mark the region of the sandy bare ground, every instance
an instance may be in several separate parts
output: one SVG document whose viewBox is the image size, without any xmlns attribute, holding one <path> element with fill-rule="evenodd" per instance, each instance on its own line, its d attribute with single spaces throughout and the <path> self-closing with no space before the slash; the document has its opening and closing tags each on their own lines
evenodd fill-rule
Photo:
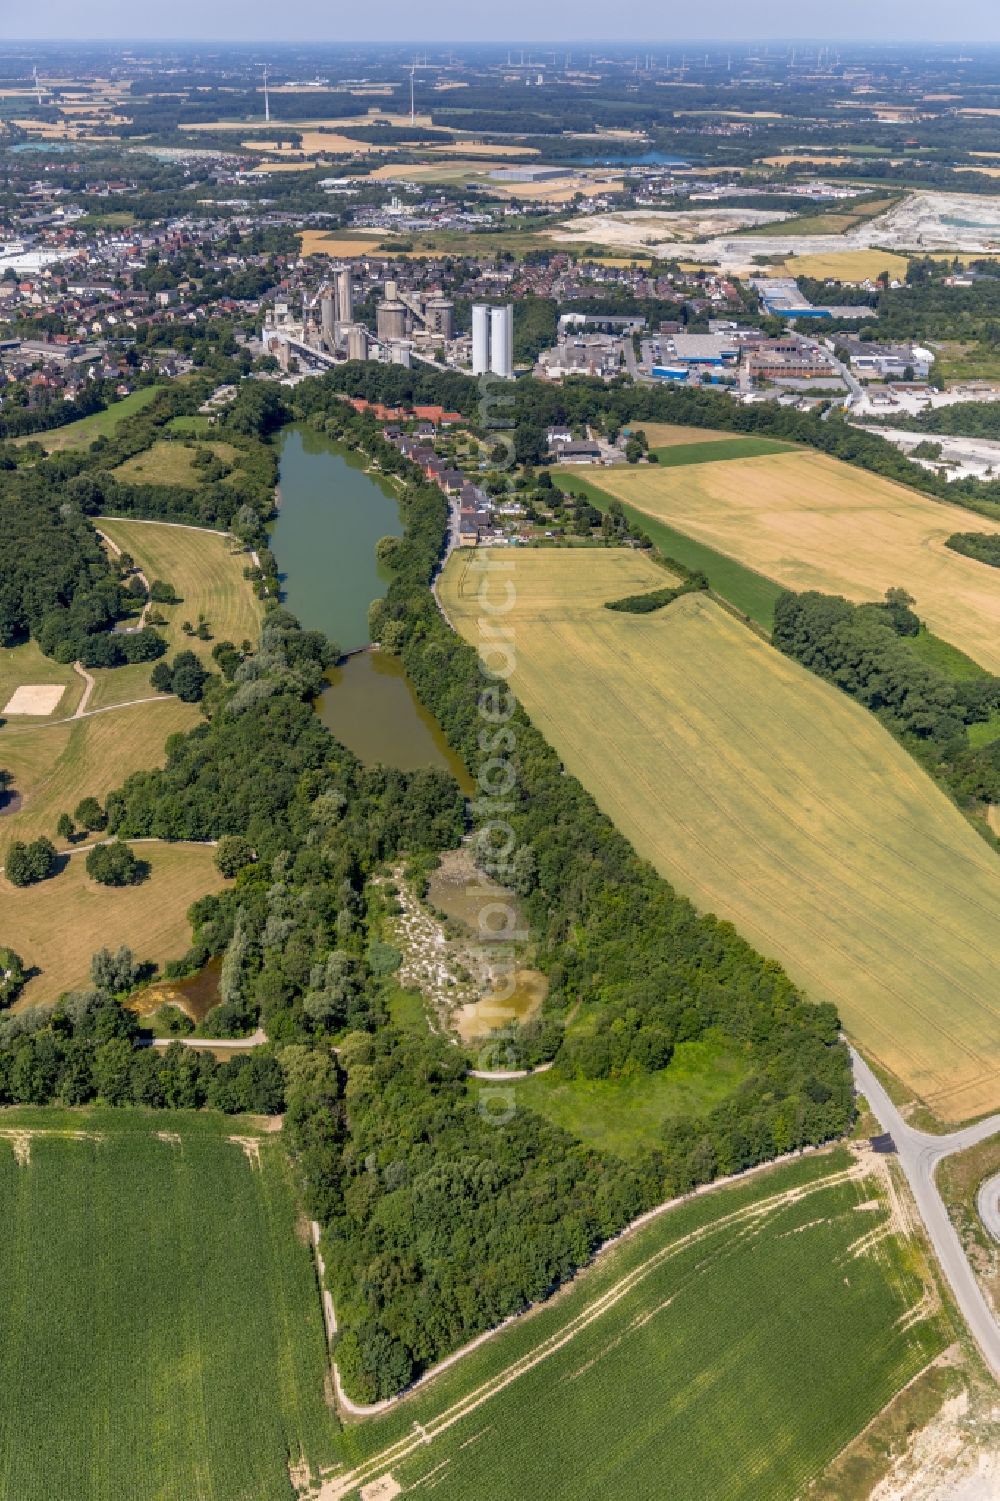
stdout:
<svg viewBox="0 0 1000 1501">
<path fill-rule="evenodd" d="M 1000 1405 L 987 1419 L 987 1425 L 993 1429 L 993 1441 L 984 1443 L 983 1421 L 971 1413 L 968 1392 L 962 1392 L 945 1402 L 935 1419 L 916 1436 L 905 1454 L 901 1456 L 871 1494 L 870 1501 L 995 1501 L 1000 1494 L 1000 1450 L 997 1446 Z"/>
<path fill-rule="evenodd" d="M 709 242 L 738 230 L 781 219 L 781 213 L 760 210 L 715 208 L 710 210 L 665 212 L 637 210 L 583 216 L 550 231 L 550 238 L 568 244 L 579 242 L 606 245 L 614 248 L 650 250 L 659 255 L 673 254 L 679 245 L 685 249 L 698 242 Z M 742 255 L 745 261 L 752 252 L 744 246 Z"/>
<path fill-rule="evenodd" d="M 910 194 L 888 212 L 841 234 L 807 235 L 780 232 L 743 238 L 733 235 L 734 225 L 719 224 L 699 233 L 692 224 L 685 239 L 678 226 L 666 227 L 661 235 L 654 229 L 629 225 L 624 214 L 612 214 L 575 221 L 552 232 L 553 238 L 588 241 L 623 247 L 653 249 L 656 254 L 718 265 L 725 271 L 748 267 L 751 257 L 815 255 L 829 255 L 843 250 L 880 249 L 903 251 L 987 253 L 1000 249 L 1000 198 L 931 192 Z M 779 218 L 773 212 L 744 223 L 761 223 Z"/>
<path fill-rule="evenodd" d="M 21 685 L 16 689 L 3 710 L 4 715 L 18 715 L 44 717 L 52 714 L 58 705 L 65 691 L 65 686 L 57 684 L 45 684 L 41 685 Z"/>
</svg>

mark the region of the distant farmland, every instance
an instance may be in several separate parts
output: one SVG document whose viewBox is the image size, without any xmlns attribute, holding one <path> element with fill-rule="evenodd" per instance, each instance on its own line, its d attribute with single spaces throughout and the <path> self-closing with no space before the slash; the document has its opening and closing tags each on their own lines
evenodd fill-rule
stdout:
<svg viewBox="0 0 1000 1501">
<path fill-rule="evenodd" d="M 918 612 L 932 630 L 993 672 L 1000 672 L 1000 572 L 951 552 L 944 544 L 948 536 L 959 530 L 1000 531 L 999 525 L 823 455 L 801 452 L 677 468 L 652 466 L 624 467 L 592 472 L 595 486 L 789 588 L 842 594 L 856 601 L 880 599 L 887 588 L 902 585 L 916 598 Z"/>
<path fill-rule="evenodd" d="M 279 1138 L 263 1135 L 248 1121 L 161 1111 L 17 1111 L 5 1111 L 0 1126 L 0 1273 L 5 1291 L 0 1312 L 0 1352 L 5 1380 L 0 1415 L 0 1501 L 127 1501 L 293 1501 L 288 1462 L 330 1463 L 335 1423 L 323 1400 L 326 1367 L 322 1319 L 309 1250 L 296 1233 L 296 1190 Z M 251 1159 L 230 1134 L 247 1137 Z"/>
<path fill-rule="evenodd" d="M 495 1501 L 604 1501 L 610 1497 L 712 1498 L 716 1501 L 789 1501 L 806 1493 L 810 1483 L 903 1386 L 953 1339 L 917 1241 L 895 1232 L 889 1218 L 881 1163 L 859 1170 L 843 1150 L 765 1173 L 751 1181 L 685 1202 L 630 1236 L 575 1279 L 563 1295 L 516 1323 L 382 1418 L 345 1429 L 341 1439 L 348 1466 L 332 1478 L 337 1498 L 398 1494 L 394 1487 L 376 1488 L 389 1475 L 403 1493 L 459 1501 L 479 1496 Z"/>
<path fill-rule="evenodd" d="M 517 666 L 512 682 L 526 709 L 558 753 L 642 854 L 700 907 L 731 921 L 761 952 L 779 959 L 813 999 L 833 1000 L 854 1039 L 946 1119 L 965 1118 L 1000 1106 L 1000 862 L 920 768 L 866 711 L 767 645 L 704 595 L 688 595 L 659 613 L 637 616 L 607 611 L 603 601 L 662 585 L 662 570 L 629 551 L 534 550 L 513 556 L 514 608 L 503 620 L 515 633 Z M 455 626 L 475 643 L 479 611 L 467 554 L 451 558 L 442 582 L 443 601 Z"/>
</svg>

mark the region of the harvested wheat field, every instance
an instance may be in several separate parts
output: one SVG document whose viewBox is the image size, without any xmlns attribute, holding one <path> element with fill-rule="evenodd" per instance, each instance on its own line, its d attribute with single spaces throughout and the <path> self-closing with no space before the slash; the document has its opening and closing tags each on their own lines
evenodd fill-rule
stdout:
<svg viewBox="0 0 1000 1501">
<path fill-rule="evenodd" d="M 833 1001 L 853 1038 L 945 1120 L 964 1119 L 1000 1105 L 1000 860 L 907 754 L 866 711 L 773 649 L 704 595 L 686 595 L 662 611 L 640 616 L 605 610 L 604 601 L 663 585 L 663 570 L 630 552 L 538 550 L 503 555 L 508 571 L 491 575 L 491 599 L 501 601 L 512 581 L 515 601 L 509 613 L 489 618 L 513 631 L 517 655 L 512 685 L 539 729 L 643 856 L 702 910 L 729 920 L 759 951 L 780 961 L 813 999 Z M 475 645 L 482 611 L 477 596 L 489 552 L 452 556 L 441 583 L 442 598 L 452 623 Z"/>
<path fill-rule="evenodd" d="M 944 542 L 955 531 L 1000 532 L 1000 525 L 958 507 L 928 499 L 914 491 L 819 454 L 800 452 L 721 463 L 704 463 L 688 468 L 624 467 L 600 471 L 599 488 L 732 557 L 788 588 L 842 594 L 855 601 L 878 600 L 890 586 L 903 586 L 916 598 L 916 609 L 931 629 L 993 672 L 1000 672 L 1000 571 L 950 551 Z"/>
<path fill-rule="evenodd" d="M 29 981 L 17 1004 L 19 1008 L 53 1000 L 66 990 L 88 983 L 90 958 L 98 948 L 128 945 L 139 959 L 161 963 L 184 955 L 190 943 L 190 926 L 185 915 L 194 901 L 226 885 L 215 866 L 212 848 L 200 844 L 133 843 L 135 854 L 150 865 L 150 875 L 138 887 L 112 888 L 95 883 L 86 873 L 86 856 L 81 852 L 73 855 L 53 878 L 19 890 L 0 876 L 0 942 L 12 945 L 28 967 L 41 971 Z"/>
<path fill-rule="evenodd" d="M 12 789 L 20 800 L 16 811 L 0 819 L 0 864 L 11 840 L 30 840 L 44 834 L 60 847 L 66 843 L 56 837 L 55 827 L 61 812 L 72 813 L 82 798 L 91 794 L 101 800 L 135 771 L 164 765 L 166 738 L 194 727 L 201 719 L 198 707 L 169 696 L 60 723 L 5 727 L 0 738 L 0 762 L 12 777 Z"/>
<path fill-rule="evenodd" d="M 803 276 L 853 283 L 873 281 L 883 272 L 887 272 L 891 279 L 904 279 L 907 270 L 908 262 L 906 257 L 891 252 L 871 249 L 860 249 L 848 251 L 833 251 L 825 253 L 797 255 L 789 259 L 783 267 L 775 268 L 780 275 L 796 277 Z"/>
<path fill-rule="evenodd" d="M 382 242 L 380 237 L 357 237 L 318 230 L 305 230 L 299 232 L 300 252 L 303 257 L 320 254 L 346 259 L 373 254 Z"/>
</svg>

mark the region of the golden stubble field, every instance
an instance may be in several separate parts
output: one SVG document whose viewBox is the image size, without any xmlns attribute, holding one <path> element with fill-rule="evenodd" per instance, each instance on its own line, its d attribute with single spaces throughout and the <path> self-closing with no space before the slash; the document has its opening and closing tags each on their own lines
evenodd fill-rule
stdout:
<svg viewBox="0 0 1000 1501">
<path fill-rule="evenodd" d="M 922 771 L 867 712 L 766 644 L 704 595 L 686 596 L 663 611 L 640 617 L 606 610 L 603 601 L 663 584 L 663 570 L 626 551 L 505 553 L 512 570 L 493 576 L 492 599 L 502 601 L 510 578 L 516 603 L 500 620 L 514 631 L 516 663 L 512 684 L 538 728 L 643 856 L 701 909 L 729 920 L 759 951 L 782 962 L 813 999 L 834 1001 L 851 1036 L 946 1121 L 961 1120 L 1000 1106 L 1000 861 Z M 453 556 L 442 578 L 441 595 L 453 625 L 475 645 L 481 611 L 475 554 Z"/>
<path fill-rule="evenodd" d="M 856 602 L 880 599 L 888 587 L 903 586 L 916 598 L 916 610 L 932 630 L 993 672 L 1000 672 L 1000 571 L 948 550 L 944 541 L 955 531 L 1000 532 L 1000 525 L 959 507 L 928 499 L 909 489 L 820 454 L 801 452 L 671 469 L 648 466 L 602 470 L 597 481 L 601 489 L 751 567 L 791 589 L 842 594 Z"/>
</svg>

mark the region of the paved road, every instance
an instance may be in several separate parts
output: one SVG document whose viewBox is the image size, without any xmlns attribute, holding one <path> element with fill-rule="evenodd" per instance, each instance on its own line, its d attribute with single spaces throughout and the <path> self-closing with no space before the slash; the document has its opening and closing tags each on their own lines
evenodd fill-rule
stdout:
<svg viewBox="0 0 1000 1501">
<path fill-rule="evenodd" d="M 154 1049 L 166 1050 L 175 1042 L 180 1042 L 183 1046 L 194 1049 L 210 1049 L 235 1051 L 258 1047 L 267 1043 L 268 1039 L 262 1028 L 258 1028 L 254 1033 L 242 1038 L 201 1038 L 190 1036 L 151 1039 L 148 1045 Z"/>
<path fill-rule="evenodd" d="M 818 340 L 802 336 L 807 346 L 824 355 L 832 364 L 837 373 L 848 387 L 848 394 L 844 404 L 848 408 L 855 402 L 863 401 L 865 393 L 863 388 L 857 378 L 846 364 L 841 361 L 823 344 Z"/>
<path fill-rule="evenodd" d="M 1000 1133 L 1000 1114 L 941 1137 L 909 1127 L 866 1063 L 851 1049 L 855 1083 L 885 1131 L 890 1133 L 922 1219 L 952 1292 L 975 1340 L 994 1375 L 1000 1380 L 1000 1329 L 979 1286 L 935 1183 L 935 1170 L 943 1159 Z M 994 1190 L 1000 1185 L 999 1179 L 993 1180 Z"/>
</svg>

